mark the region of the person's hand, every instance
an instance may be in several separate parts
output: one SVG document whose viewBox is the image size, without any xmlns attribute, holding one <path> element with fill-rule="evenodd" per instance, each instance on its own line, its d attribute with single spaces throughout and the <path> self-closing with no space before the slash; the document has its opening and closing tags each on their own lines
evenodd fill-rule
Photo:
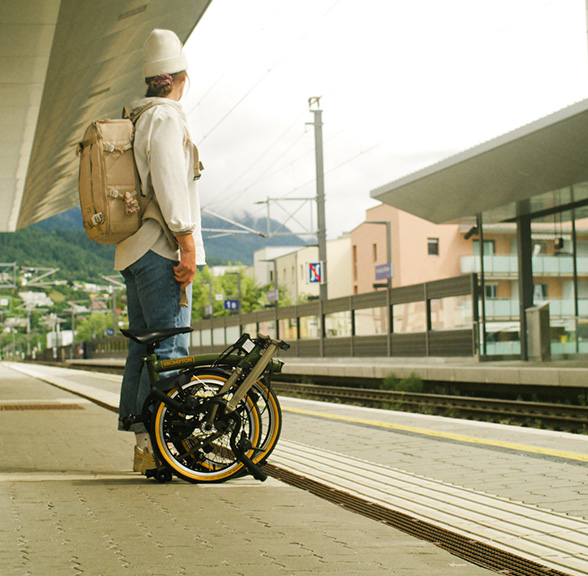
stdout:
<svg viewBox="0 0 588 576">
<path fill-rule="evenodd" d="M 179 264 L 173 267 L 174 277 L 181 285 L 182 289 L 186 288 L 192 281 L 195 275 L 197 267 L 196 264 L 196 253 L 192 234 L 187 234 L 189 235 L 177 236 L 176 238 L 180 246 L 180 251 L 181 255 Z"/>
</svg>

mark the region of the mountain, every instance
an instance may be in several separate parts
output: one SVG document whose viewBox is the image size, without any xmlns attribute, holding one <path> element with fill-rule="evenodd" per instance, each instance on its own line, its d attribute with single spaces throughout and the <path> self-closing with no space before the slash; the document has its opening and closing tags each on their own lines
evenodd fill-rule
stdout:
<svg viewBox="0 0 588 576">
<path fill-rule="evenodd" d="M 307 241 L 296 235 L 276 236 L 265 238 L 253 233 L 243 233 L 245 230 L 219 218 L 203 213 L 202 218 L 203 236 L 208 263 L 219 261 L 225 263 L 230 262 L 234 263 L 238 262 L 249 265 L 253 263 L 254 252 L 268 246 L 299 246 L 307 244 Z M 267 219 L 254 219 L 251 215 L 246 214 L 235 221 L 251 230 L 267 233 Z M 280 232 L 290 233 L 290 231 L 275 220 L 270 220 L 270 231 L 280 230 Z M 235 232 L 222 237 L 219 232 L 211 230 L 223 230 Z"/>
<path fill-rule="evenodd" d="M 80 208 L 76 207 L 29 227 L 12 233 L 0 233 L 0 260 L 5 263 L 16 262 L 18 266 L 45 267 L 55 267 L 61 269 L 56 278 L 95 281 L 103 274 L 111 274 L 114 257 L 114 246 L 101 246 L 88 239 L 83 229 Z M 296 236 L 278 236 L 267 239 L 253 233 L 249 234 L 238 233 L 219 237 L 219 232 L 205 232 L 203 232 L 208 264 L 241 263 L 249 265 L 253 262 L 253 252 L 267 246 L 286 245 L 304 245 L 306 241 Z M 203 213 L 203 229 L 228 230 L 242 230 L 231 224 L 216 217 Z M 266 231 L 267 222 L 246 215 L 235 220 L 244 225 L 255 230 Z M 273 220 L 270 224 L 270 230 L 275 230 L 281 225 Z M 289 232 L 284 227 L 280 232 Z"/>
<path fill-rule="evenodd" d="M 3 262 L 8 263 L 14 262 L 19 266 L 60 269 L 54 278 L 66 280 L 81 280 L 92 282 L 99 280 L 102 274 L 112 274 L 112 265 L 114 257 L 114 247 L 98 245 L 87 238 L 85 233 L 81 228 L 81 214 L 78 225 L 74 216 L 68 214 L 61 223 L 58 217 L 52 222 L 48 221 L 11 233 L 0 233 L 0 257 Z"/>
</svg>

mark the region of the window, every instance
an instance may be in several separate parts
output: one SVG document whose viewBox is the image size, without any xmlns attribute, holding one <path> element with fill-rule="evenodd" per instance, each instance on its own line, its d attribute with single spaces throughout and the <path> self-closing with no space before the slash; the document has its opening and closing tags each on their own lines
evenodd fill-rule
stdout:
<svg viewBox="0 0 588 576">
<path fill-rule="evenodd" d="M 438 256 L 439 254 L 439 239 L 437 238 L 428 238 L 427 242 L 428 246 L 428 255 L 433 256 L 431 255 Z"/>
<path fill-rule="evenodd" d="M 287 319 L 279 319 L 279 330 L 280 338 L 284 339 L 291 340 L 297 339 L 297 318 L 291 318 Z"/>
<path fill-rule="evenodd" d="M 326 314 L 324 318 L 325 326 L 325 337 L 350 337 L 352 333 L 351 311 L 343 311 L 334 313 Z"/>
<path fill-rule="evenodd" d="M 259 322 L 259 333 L 266 335 L 268 335 L 272 338 L 276 338 L 276 324 L 275 320 L 265 321 Z"/>
<path fill-rule="evenodd" d="M 469 294 L 468 296 L 456 296 L 430 300 L 431 324 L 431 329 L 436 330 L 457 329 L 468 328 L 472 326 L 473 319 L 472 304 L 472 298 Z"/>
<path fill-rule="evenodd" d="M 533 286 L 533 296 L 535 302 L 540 301 L 544 301 L 548 299 L 548 285 L 545 283 L 535 283 Z"/>
<path fill-rule="evenodd" d="M 377 262 L 377 244 L 374 243 L 373 246 L 373 262 Z"/>
<path fill-rule="evenodd" d="M 299 318 L 300 326 L 300 339 L 312 339 L 320 337 L 319 324 L 320 320 L 318 316 L 307 316 Z"/>
<path fill-rule="evenodd" d="M 495 254 L 495 240 L 484 240 L 484 256 L 491 256 Z M 480 255 L 480 240 L 473 240 L 472 247 L 473 255 L 478 256 Z"/>
<path fill-rule="evenodd" d="M 485 297 L 490 299 L 494 299 L 497 298 L 497 284 L 485 284 Z"/>
<path fill-rule="evenodd" d="M 393 333 L 424 332 L 427 330 L 427 318 L 426 305 L 424 301 L 419 301 L 411 303 L 397 304 L 393 305 Z"/>
<path fill-rule="evenodd" d="M 358 280 L 357 257 L 357 245 L 353 245 L 352 248 L 352 260 L 353 276 L 353 280 L 356 281 Z"/>
<path fill-rule="evenodd" d="M 385 307 L 379 307 L 377 308 L 361 309 L 355 310 L 354 314 L 355 322 L 355 335 L 362 336 L 384 334 L 388 332 L 388 309 Z"/>
</svg>

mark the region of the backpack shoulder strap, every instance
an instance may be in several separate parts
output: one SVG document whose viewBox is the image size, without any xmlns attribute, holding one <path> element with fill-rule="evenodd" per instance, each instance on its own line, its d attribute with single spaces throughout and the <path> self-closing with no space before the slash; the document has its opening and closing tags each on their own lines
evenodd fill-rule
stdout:
<svg viewBox="0 0 588 576">
<path fill-rule="evenodd" d="M 122 119 L 130 119 L 133 124 L 135 124 L 141 115 L 147 110 L 158 104 L 157 102 L 150 102 L 142 106 L 137 108 L 131 109 L 125 106 L 122 112 Z"/>
</svg>

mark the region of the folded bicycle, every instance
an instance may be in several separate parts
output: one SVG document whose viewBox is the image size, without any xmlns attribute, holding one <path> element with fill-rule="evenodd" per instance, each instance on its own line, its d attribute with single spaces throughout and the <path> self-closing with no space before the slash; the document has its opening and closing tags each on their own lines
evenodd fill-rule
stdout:
<svg viewBox="0 0 588 576">
<path fill-rule="evenodd" d="M 146 347 L 147 353 L 143 360 L 149 370 L 150 392 L 144 404 L 142 414 L 125 418 L 123 424 L 128 430 L 134 423 L 143 422 L 149 431 L 158 467 L 147 474 L 160 482 L 170 481 L 173 475 L 191 482 L 220 482 L 249 473 L 262 482 L 268 477 L 261 468 L 278 442 L 282 424 L 280 404 L 271 386 L 272 375 L 281 371 L 283 362 L 273 357 L 280 350 L 286 350 L 290 347 L 286 342 L 258 334 L 254 339 L 245 333 L 220 355 L 209 354 L 159 360 L 155 351 L 161 341 L 174 335 L 191 332 L 190 326 L 151 330 L 120 330 L 125 336 Z"/>
</svg>

